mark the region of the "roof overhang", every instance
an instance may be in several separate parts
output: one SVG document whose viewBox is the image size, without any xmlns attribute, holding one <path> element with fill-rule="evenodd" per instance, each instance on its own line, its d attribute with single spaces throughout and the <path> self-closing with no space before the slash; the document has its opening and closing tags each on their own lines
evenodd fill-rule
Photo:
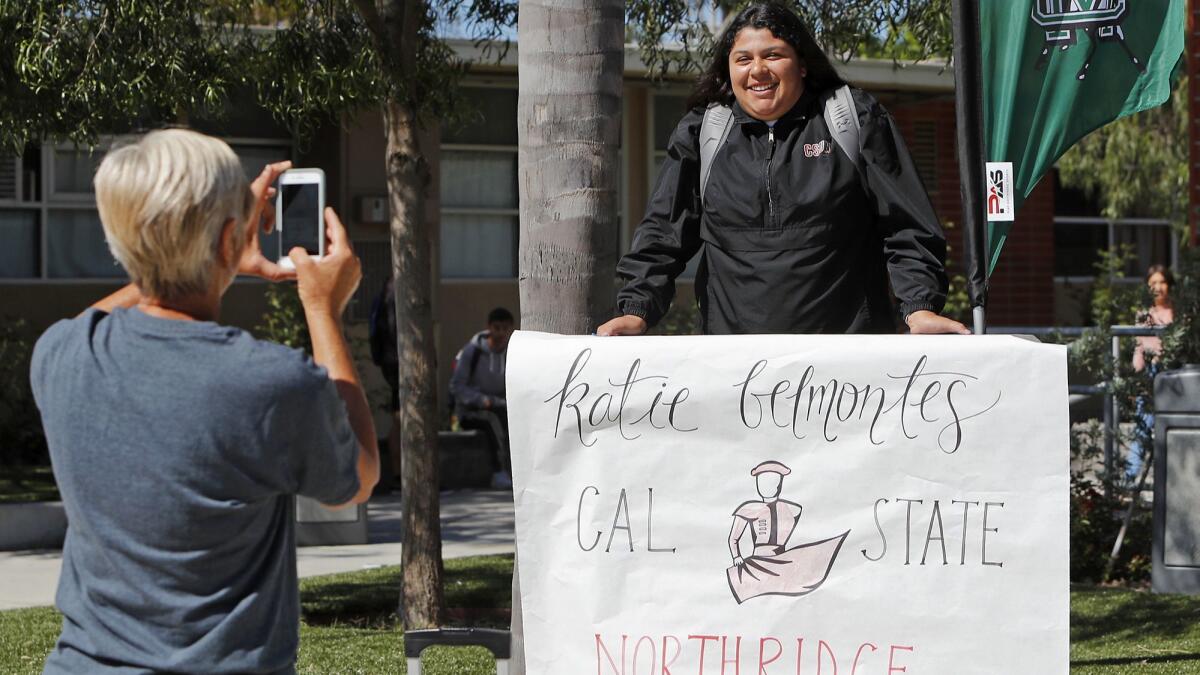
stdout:
<svg viewBox="0 0 1200 675">
<path fill-rule="evenodd" d="M 906 64 L 884 59 L 852 59 L 845 63 L 834 61 L 835 67 L 846 80 L 863 89 L 940 93 L 954 91 L 953 69 L 944 62 L 928 62 Z M 500 42 L 479 43 L 471 40 L 453 39 L 447 41 L 458 57 L 468 63 L 471 73 L 515 75 L 518 67 L 518 45 L 515 41 L 507 44 Z M 627 80 L 650 80 L 649 71 L 636 45 L 625 45 L 624 76 Z M 689 82 L 694 78 L 673 76 L 668 81 Z"/>
</svg>

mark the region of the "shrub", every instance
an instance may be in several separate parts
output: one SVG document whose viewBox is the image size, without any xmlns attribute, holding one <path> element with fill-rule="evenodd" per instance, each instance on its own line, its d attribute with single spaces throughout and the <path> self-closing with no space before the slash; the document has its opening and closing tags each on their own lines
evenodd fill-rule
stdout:
<svg viewBox="0 0 1200 675">
<path fill-rule="evenodd" d="M 1071 580 L 1096 582 L 1115 580 L 1140 583 L 1148 577 L 1151 533 L 1149 510 L 1136 508 L 1118 558 L 1106 576 L 1110 556 L 1131 500 L 1138 497 L 1129 492 L 1125 476 L 1125 465 L 1120 461 L 1109 474 L 1100 462 L 1105 432 L 1094 419 L 1087 428 L 1073 430 L 1072 437 L 1071 512 L 1070 520 Z M 1127 354 L 1131 354 L 1132 340 L 1122 346 L 1122 357 L 1113 361 L 1111 326 L 1134 323 L 1138 306 L 1147 304 L 1148 294 L 1144 285 L 1124 285 L 1117 282 L 1134 256 L 1131 247 L 1124 246 L 1111 251 L 1100 251 L 1090 305 L 1090 315 L 1097 324 L 1069 347 L 1069 357 L 1075 367 L 1088 374 L 1092 381 L 1106 383 L 1119 404 L 1123 422 L 1134 422 L 1134 433 L 1118 440 L 1127 444 L 1136 439 L 1149 444 L 1149 435 L 1144 425 L 1137 424 L 1136 401 L 1149 395 L 1150 379 L 1143 373 L 1134 372 Z"/>
<path fill-rule="evenodd" d="M 5 464 L 10 471 L 18 471 L 22 465 L 46 465 L 50 462 L 40 416 L 34 401 L 29 382 L 29 374 L 32 343 L 25 337 L 26 327 L 24 320 L 0 320 L 0 464 Z"/>
<path fill-rule="evenodd" d="M 255 326 L 255 333 L 258 338 L 279 343 L 289 347 L 300 349 L 310 354 L 312 353 L 311 339 L 309 335 L 302 305 L 295 284 L 273 284 L 267 285 L 266 294 L 268 310 L 264 313 L 261 324 Z"/>
<path fill-rule="evenodd" d="M 1107 481 L 1104 474 L 1089 470 L 1099 462 L 1104 432 L 1099 422 L 1094 420 L 1085 427 L 1074 429 L 1071 436 L 1073 468 L 1071 475 L 1070 510 L 1070 571 L 1072 582 L 1122 581 L 1128 583 L 1143 583 L 1149 578 L 1152 540 L 1152 514 L 1148 508 L 1135 509 L 1119 555 L 1106 577 L 1110 556 L 1127 510 L 1129 498 L 1119 480 Z M 1117 475 L 1123 475 L 1122 467 L 1118 467 Z"/>
</svg>

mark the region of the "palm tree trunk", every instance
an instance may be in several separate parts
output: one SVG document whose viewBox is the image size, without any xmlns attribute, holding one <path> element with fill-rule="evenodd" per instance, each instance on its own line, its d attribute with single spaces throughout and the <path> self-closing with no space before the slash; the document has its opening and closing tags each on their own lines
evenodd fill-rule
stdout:
<svg viewBox="0 0 1200 675">
<path fill-rule="evenodd" d="M 520 223 L 520 293 L 522 328 L 570 334 L 586 334 L 612 316 L 618 217 L 618 154 L 621 124 L 624 6 L 619 0 L 521 0 L 519 18 L 519 92 L 518 115 Z"/>
<path fill-rule="evenodd" d="M 518 30 L 520 84 L 518 110 L 520 225 L 519 275 L 522 329 L 584 335 L 612 316 L 618 217 L 618 151 L 620 140 L 623 60 L 624 4 L 618 0 L 520 0 Z M 513 645 L 510 674 L 525 675 L 519 575 L 514 565 L 512 620 Z"/>
</svg>

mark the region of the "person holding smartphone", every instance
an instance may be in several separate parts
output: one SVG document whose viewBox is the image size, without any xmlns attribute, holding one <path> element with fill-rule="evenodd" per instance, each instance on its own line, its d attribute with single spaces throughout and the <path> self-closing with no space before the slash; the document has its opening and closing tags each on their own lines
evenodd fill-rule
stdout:
<svg viewBox="0 0 1200 675">
<path fill-rule="evenodd" d="M 45 331 L 35 348 L 30 377 L 69 522 L 56 604 L 65 617 L 61 634 L 45 665 L 45 673 L 162 672 L 293 673 L 300 629 L 292 495 L 303 494 L 335 507 L 366 502 L 378 478 L 378 455 L 371 413 L 341 329 L 341 316 L 362 275 L 345 230 L 332 209 L 324 210 L 328 239 L 325 255 L 316 262 L 300 248 L 290 251 L 294 272 L 262 256 L 258 242 L 260 226 L 271 227 L 271 185 L 290 163 L 271 164 L 249 185 L 235 154 L 224 141 L 178 129 L 153 132 L 108 154 L 96 172 L 95 193 L 106 240 L 133 283 Z M 296 278 L 313 346 L 313 357 L 217 323 L 223 295 L 238 273 L 277 281 Z"/>
</svg>

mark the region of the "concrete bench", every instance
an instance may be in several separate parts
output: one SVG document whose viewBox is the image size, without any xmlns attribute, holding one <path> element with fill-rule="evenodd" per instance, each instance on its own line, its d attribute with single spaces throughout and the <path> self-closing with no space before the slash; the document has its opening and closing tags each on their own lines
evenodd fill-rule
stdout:
<svg viewBox="0 0 1200 675">
<path fill-rule="evenodd" d="M 483 432 L 478 430 L 466 430 L 462 431 L 439 431 L 438 436 L 438 446 L 440 481 L 440 488 L 444 490 L 471 488 L 489 488 L 492 475 L 492 450 L 489 440 Z"/>
<path fill-rule="evenodd" d="M 296 496 L 295 514 L 296 518 L 295 534 L 297 546 L 359 545 L 368 543 L 368 529 L 367 504 L 361 504 L 336 510 L 328 509 L 317 501 L 307 497 Z"/>
<path fill-rule="evenodd" d="M 57 549 L 62 547 L 67 529 L 67 521 L 64 507 L 61 501 L 0 504 L 0 551 L 36 549 Z"/>
</svg>

